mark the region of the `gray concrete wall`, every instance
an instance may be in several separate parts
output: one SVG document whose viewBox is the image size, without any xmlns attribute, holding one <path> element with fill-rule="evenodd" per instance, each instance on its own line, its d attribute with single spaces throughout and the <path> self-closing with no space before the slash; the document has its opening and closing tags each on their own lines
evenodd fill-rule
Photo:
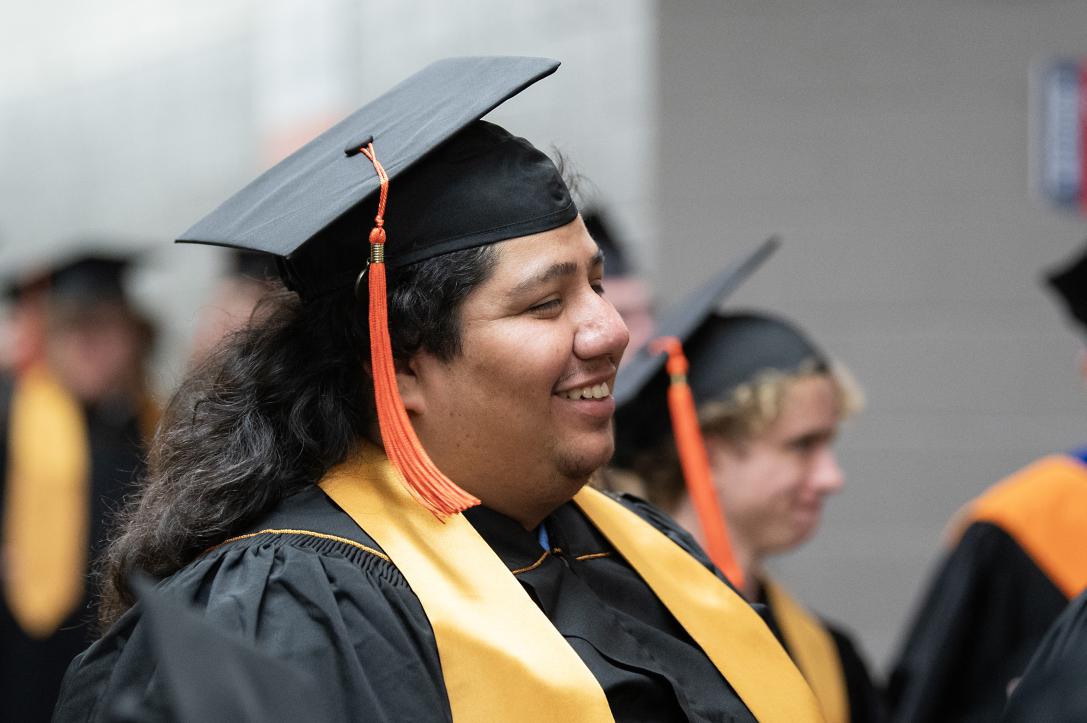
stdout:
<svg viewBox="0 0 1087 723">
<path fill-rule="evenodd" d="M 1080 345 L 1038 284 L 1039 270 L 1067 256 L 1087 234 L 1087 223 L 1038 203 L 1029 190 L 1028 76 L 1032 63 L 1055 53 L 1087 53 L 1087 5 L 1081 2 L 865 1 L 660 2 L 659 245 L 658 286 L 668 297 L 770 232 L 784 235 L 785 247 L 736 298 L 736 304 L 776 309 L 795 318 L 854 371 L 868 393 L 868 410 L 848 425 L 839 444 L 848 487 L 831 505 L 817 540 L 776 565 L 784 579 L 815 608 L 854 627 L 872 658 L 886 661 L 935 557 L 945 522 L 961 503 L 1034 457 L 1084 443 L 1087 405 L 1077 370 Z"/>
</svg>

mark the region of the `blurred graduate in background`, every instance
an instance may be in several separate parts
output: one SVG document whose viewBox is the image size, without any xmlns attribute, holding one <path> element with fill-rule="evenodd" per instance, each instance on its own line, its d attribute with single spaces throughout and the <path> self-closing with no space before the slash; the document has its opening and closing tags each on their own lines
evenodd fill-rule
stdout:
<svg viewBox="0 0 1087 723">
<path fill-rule="evenodd" d="M 623 371 L 617 381 L 616 454 L 613 464 L 643 483 L 642 494 L 668 512 L 717 558 L 713 550 L 724 542 L 734 570 L 730 575 L 748 600 L 765 605 L 767 621 L 815 691 L 828 722 L 882 720 L 882 703 L 850 636 L 808 611 L 768 575 L 763 564 L 768 557 L 796 548 L 817 532 L 824 498 L 841 490 L 844 480 L 832 447 L 841 421 L 860 404 L 859 390 L 798 328 L 781 318 L 763 312 L 715 314 L 722 295 L 710 294 L 678 304 L 679 311 L 661 324 L 660 331 L 683 343 L 684 357 L 673 344 L 667 374 L 660 361 L 652 375 L 635 369 Z M 682 425 L 669 398 L 677 383 L 689 387 L 693 407 L 690 426 L 700 430 L 705 452 L 695 453 L 704 459 L 706 493 L 699 491 L 682 433 L 672 436 Z M 683 380 L 683 358 L 690 365 Z M 634 359 L 651 359 L 643 350 Z M 717 562 L 729 575 L 729 563 Z"/>
<path fill-rule="evenodd" d="M 272 279 L 278 279 L 274 257 L 267 255 L 233 249 L 229 255 L 228 270 L 219 281 L 209 302 L 202 308 L 196 324 L 190 358 L 190 366 L 195 366 L 203 362 L 220 344 L 229 335 L 246 327 L 253 318 L 261 300 L 274 286 Z"/>
<path fill-rule="evenodd" d="M 1046 456 L 1000 482 L 966 505 L 952 522 L 949 550 L 920 605 L 889 681 L 889 696 L 895 721 L 996 721 L 1005 705 L 1010 685 L 1020 676 L 1049 626 L 1071 600 L 1087 586 L 1087 448 Z M 1087 255 L 1083 255 L 1047 277 L 1048 286 L 1060 296 L 1077 325 L 1087 325 Z M 1087 377 L 1087 356 L 1081 370 Z"/>
<path fill-rule="evenodd" d="M 134 309 L 125 292 L 122 279 L 131 262 L 127 257 L 103 253 L 75 256 L 46 271 L 25 274 L 12 284 L 13 313 L 11 338 L 18 344 L 0 381 L 0 470 L 2 485 L 0 573 L 0 702 L 7 720 L 49 721 L 65 667 L 93 636 L 91 563 L 105 538 L 110 513 L 119 506 L 141 463 L 145 439 L 152 433 L 158 414 L 146 388 L 145 367 L 154 340 L 153 326 Z"/>
</svg>

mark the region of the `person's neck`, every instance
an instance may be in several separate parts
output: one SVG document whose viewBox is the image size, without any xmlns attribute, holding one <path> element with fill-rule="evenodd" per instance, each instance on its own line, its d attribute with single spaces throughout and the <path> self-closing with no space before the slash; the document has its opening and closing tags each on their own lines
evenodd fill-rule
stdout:
<svg viewBox="0 0 1087 723">
<path fill-rule="evenodd" d="M 763 575 L 761 555 L 756 554 L 745 538 L 736 529 L 729 527 L 729 541 L 736 563 L 743 572 L 744 580 L 740 592 L 749 600 L 755 600 L 760 588 L 759 578 Z M 683 495 L 673 513 L 674 520 L 690 532 L 701 547 L 705 548 L 706 542 L 696 509 L 688 495 Z"/>
<path fill-rule="evenodd" d="M 516 521 L 527 530 L 535 530 L 546 517 L 571 499 L 589 480 L 565 480 L 562 485 L 542 486 L 533 489 L 555 490 L 556 493 L 544 496 L 534 495 L 526 499 L 522 497 L 508 494 L 508 489 L 502 494 L 468 491 L 480 498 L 483 505 Z"/>
</svg>

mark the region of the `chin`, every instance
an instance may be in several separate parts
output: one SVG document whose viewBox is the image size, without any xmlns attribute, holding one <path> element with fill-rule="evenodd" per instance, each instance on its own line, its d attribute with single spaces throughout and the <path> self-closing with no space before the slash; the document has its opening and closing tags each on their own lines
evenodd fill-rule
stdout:
<svg viewBox="0 0 1087 723">
<path fill-rule="evenodd" d="M 560 452 L 557 461 L 557 468 L 563 476 L 572 479 L 586 479 L 610 461 L 614 451 L 614 446 L 609 437 L 607 444 L 602 444 L 595 448 L 585 448 Z"/>
</svg>

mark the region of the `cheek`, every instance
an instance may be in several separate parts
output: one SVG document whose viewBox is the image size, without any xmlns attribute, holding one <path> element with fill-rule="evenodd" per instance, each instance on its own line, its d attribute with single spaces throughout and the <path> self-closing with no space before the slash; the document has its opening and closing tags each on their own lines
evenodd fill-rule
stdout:
<svg viewBox="0 0 1087 723">
<path fill-rule="evenodd" d="M 518 323 L 514 322 L 495 330 L 485 349 L 490 352 L 479 355 L 478 361 L 473 365 L 475 375 L 481 379 L 503 379 L 518 394 L 550 393 L 562 374 L 571 357 L 572 339 L 558 323 L 538 322 Z"/>
<path fill-rule="evenodd" d="M 726 477 L 726 505 L 730 499 L 735 509 L 756 517 L 776 515 L 790 507 L 802 488 L 801 477 L 795 470 L 795 465 L 786 464 L 783 460 L 767 459 L 753 459 L 734 472 L 730 483 Z"/>
</svg>

